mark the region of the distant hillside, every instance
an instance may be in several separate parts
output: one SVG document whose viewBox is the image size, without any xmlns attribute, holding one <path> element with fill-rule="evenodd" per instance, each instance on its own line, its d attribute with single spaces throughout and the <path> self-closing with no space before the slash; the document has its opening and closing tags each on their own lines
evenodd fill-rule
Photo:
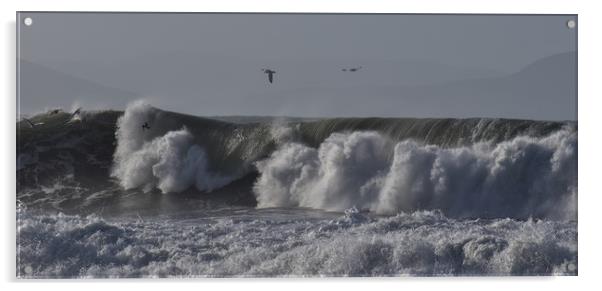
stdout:
<svg viewBox="0 0 602 291">
<path fill-rule="evenodd" d="M 532 116 L 542 116 L 546 119 L 555 119 L 576 120 L 576 90 L 577 86 L 576 57 L 575 53 L 563 53 L 541 59 L 527 66 L 518 72 L 504 77 L 485 79 L 477 79 L 455 82 L 439 86 L 412 88 L 405 91 L 408 95 L 402 96 L 416 99 L 427 96 L 432 97 L 438 97 L 442 107 L 448 109 L 462 106 L 464 112 L 469 111 L 474 116 L 528 118 Z M 492 108 L 491 104 L 496 104 Z"/>
<path fill-rule="evenodd" d="M 313 111 L 332 98 L 342 98 L 349 93 L 348 88 L 376 88 L 392 86 L 430 85 L 474 78 L 503 76 L 503 73 L 481 68 L 463 68 L 428 61 L 414 60 L 379 60 L 377 55 L 374 59 L 358 60 L 336 60 L 296 59 L 269 60 L 265 61 L 247 58 L 243 55 L 238 58 L 206 57 L 194 55 L 174 55 L 142 56 L 116 63 L 90 65 L 84 61 L 56 64 L 64 72 L 113 87 L 135 92 L 145 96 L 154 96 L 153 104 L 162 108 L 199 115 L 269 115 L 312 116 Z M 270 85 L 261 68 L 271 68 L 276 71 L 274 83 Z M 362 66 L 358 72 L 345 72 L 341 69 Z M 358 100 L 357 106 L 361 106 L 364 100 Z"/>
<path fill-rule="evenodd" d="M 290 108 L 302 108 L 311 106 L 315 116 L 321 116 L 335 107 L 346 116 L 366 116 L 365 112 L 372 112 L 371 116 L 438 117 L 493 117 L 527 119 L 534 119 L 561 120 L 576 120 L 576 53 L 563 53 L 538 60 L 515 73 L 499 77 L 487 77 L 424 85 L 394 85 L 364 84 L 338 88 L 334 91 L 319 87 L 307 88 L 303 91 L 290 91 L 280 92 L 283 97 L 282 103 L 288 104 Z M 390 105 L 383 108 L 383 104 Z"/>
<path fill-rule="evenodd" d="M 129 101 L 141 96 L 155 96 L 153 106 L 198 115 L 233 115 L 321 117 L 343 116 L 352 117 L 380 116 L 387 117 L 495 117 L 525 119 L 576 120 L 576 53 L 569 52 L 543 58 L 512 74 L 504 74 L 488 70 L 459 68 L 426 62 L 377 61 L 351 62 L 331 61 L 319 62 L 310 60 L 306 62 L 286 60 L 267 64 L 256 60 L 232 60 L 222 63 L 218 60 L 199 58 L 184 61 L 180 58 L 158 58 L 154 60 L 134 60 L 120 64 L 119 68 L 94 68 L 81 64 L 69 67 L 69 75 L 24 60 L 21 64 L 21 105 L 24 110 L 40 110 L 46 107 L 69 107 L 73 101 L 85 96 L 87 100 L 98 100 L 97 104 L 83 104 L 95 107 L 122 108 Z M 261 67 L 269 67 L 277 71 L 273 85 L 268 83 Z M 343 72 L 342 68 L 359 66 L 364 67 L 356 72 Z"/>
<path fill-rule="evenodd" d="M 85 79 L 60 72 L 47 67 L 24 60 L 20 60 L 19 73 L 20 86 L 19 84 L 21 108 L 22 112 L 27 113 L 31 113 L 38 112 L 47 108 L 51 108 L 60 107 L 68 109 L 76 101 L 85 98 L 86 102 L 81 105 L 86 105 L 94 107 L 106 107 L 106 104 L 126 104 L 137 97 L 137 94 L 123 90 L 113 88 L 96 83 Z"/>
</svg>

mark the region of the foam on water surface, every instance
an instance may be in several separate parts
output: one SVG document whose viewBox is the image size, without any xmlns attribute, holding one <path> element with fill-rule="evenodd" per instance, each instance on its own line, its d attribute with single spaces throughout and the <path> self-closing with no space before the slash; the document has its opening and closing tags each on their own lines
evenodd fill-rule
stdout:
<svg viewBox="0 0 602 291">
<path fill-rule="evenodd" d="M 19 278 L 128 277 L 384 276 L 417 275 L 577 275 L 577 123 L 479 118 L 469 119 L 351 118 L 316 119 L 251 117 L 232 122 L 226 117 L 215 119 L 167 112 L 136 101 L 124 111 L 81 112 L 79 120 L 71 122 L 68 113 L 43 114 L 30 118 L 41 126 L 29 128 L 24 122 L 17 123 L 18 274 Z"/>
<path fill-rule="evenodd" d="M 61 215 L 32 215 L 26 212 L 20 212 L 18 243 L 18 275 L 23 278 L 88 277 L 170 277 L 175 276 L 200 277 L 315 276 L 485 275 L 577 275 L 577 236 L 575 223 L 532 220 L 520 221 L 509 219 L 479 220 L 456 220 L 447 218 L 439 212 L 424 211 L 387 217 L 372 217 L 363 215 L 355 209 L 347 210 L 344 215 L 318 214 L 308 215 L 302 210 L 288 211 L 245 210 L 243 215 L 217 216 L 202 218 L 133 218 L 114 220 L 105 220 L 95 216 L 85 217 Z"/>
</svg>

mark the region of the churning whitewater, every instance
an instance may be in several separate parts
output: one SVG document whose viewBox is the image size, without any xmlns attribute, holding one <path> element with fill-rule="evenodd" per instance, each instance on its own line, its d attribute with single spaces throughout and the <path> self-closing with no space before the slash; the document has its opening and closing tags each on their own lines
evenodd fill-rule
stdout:
<svg viewBox="0 0 602 291">
<path fill-rule="evenodd" d="M 126 111 L 125 115 L 118 120 L 117 138 L 118 142 L 115 154 L 115 164 L 111 175 L 119 179 L 120 183 L 125 189 L 142 188 L 147 192 L 156 187 L 164 193 L 180 192 L 193 186 L 202 191 L 208 191 L 232 181 L 232 179 L 216 176 L 208 171 L 207 152 L 199 145 L 194 143 L 194 138 L 184 125 L 180 130 L 170 131 L 149 141 L 145 141 L 144 132 L 140 130 L 139 125 L 145 122 L 146 118 L 145 113 L 149 110 L 148 105 L 142 105 Z"/>
<path fill-rule="evenodd" d="M 305 207 L 335 211 L 356 207 L 380 214 L 395 214 L 401 211 L 407 212 L 438 209 L 453 217 L 505 217 L 526 218 L 533 216 L 560 219 L 576 219 L 576 133 L 564 129 L 543 138 L 518 137 L 496 144 L 481 142 L 464 147 L 445 148 L 435 145 L 424 145 L 412 140 L 407 140 L 396 143 L 377 132 L 334 133 L 316 149 L 297 143 L 286 143 L 267 159 L 257 163 L 260 176 L 254 187 L 259 207 Z"/>
<path fill-rule="evenodd" d="M 297 141 L 295 129 L 273 124 L 270 130 L 276 150 L 264 159 L 241 157 L 242 166 L 235 172 L 222 173 L 208 168 L 207 153 L 203 146 L 207 141 L 197 141 L 185 126 L 146 139 L 146 132 L 139 129 L 139 125 L 148 120 L 158 119 L 147 104 L 132 106 L 118 122 L 117 145 L 112 176 L 118 178 L 124 188 L 160 189 L 164 193 L 180 192 L 194 186 L 198 191 L 209 191 L 223 186 L 253 170 L 250 165 L 254 164 L 259 176 L 253 188 L 259 207 L 303 207 L 333 211 L 341 211 L 353 207 L 379 214 L 395 214 L 401 211 L 431 210 L 438 209 L 453 217 L 508 217 L 527 218 L 532 216 L 565 219 L 575 219 L 577 142 L 576 131 L 566 127 L 543 137 L 518 136 L 498 143 L 482 141 L 463 146 L 446 147 L 430 145 L 411 139 L 396 141 L 378 131 L 370 130 L 347 132 L 334 132 L 314 148 Z M 238 148 L 246 137 L 241 137 L 231 147 Z M 226 143 L 226 155 L 233 151 Z"/>
<path fill-rule="evenodd" d="M 142 102 L 134 102 L 124 112 L 114 111 L 81 112 L 79 120 L 71 121 L 69 113 L 40 114 L 30 119 L 44 125 L 32 128 L 23 122 L 17 123 L 18 264 L 19 277 L 136 277 L 159 276 L 305 276 L 483 275 L 577 274 L 577 123 L 477 118 L 469 119 L 356 118 L 311 119 L 287 117 L 199 117 L 160 110 Z"/>
</svg>

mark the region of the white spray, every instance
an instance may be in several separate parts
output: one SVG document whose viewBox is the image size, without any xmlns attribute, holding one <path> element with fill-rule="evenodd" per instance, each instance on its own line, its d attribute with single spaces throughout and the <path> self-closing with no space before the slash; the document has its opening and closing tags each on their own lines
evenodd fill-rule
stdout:
<svg viewBox="0 0 602 291">
<path fill-rule="evenodd" d="M 208 169 L 208 160 L 205 150 L 200 146 L 194 143 L 194 138 L 184 126 L 181 130 L 169 131 L 164 134 L 156 132 L 152 128 L 145 130 L 141 128 L 141 124 L 148 122 L 152 123 L 160 118 L 160 112 L 143 102 L 139 101 L 129 105 L 124 114 L 118 121 L 118 129 L 116 133 L 117 141 L 117 146 L 114 156 L 114 163 L 111 176 L 117 178 L 124 189 L 143 188 L 146 192 L 156 188 L 160 189 L 163 193 L 180 192 L 194 186 L 201 191 L 211 191 L 228 183 L 233 179 L 211 173 Z"/>
<path fill-rule="evenodd" d="M 308 207 L 327 210 L 340 211 L 354 206 L 382 214 L 388 214 L 425 209 L 441 209 L 448 215 L 459 217 L 519 217 L 540 216 L 563 219 L 575 219 L 577 187 L 577 139 L 576 132 L 569 129 L 564 129 L 544 138 L 519 137 L 498 144 L 480 143 L 465 147 L 447 148 L 431 145 L 426 146 L 411 140 L 395 143 L 377 132 L 334 133 L 316 149 L 297 143 L 285 143 L 266 160 L 256 163 L 261 175 L 253 188 L 260 207 Z"/>
</svg>

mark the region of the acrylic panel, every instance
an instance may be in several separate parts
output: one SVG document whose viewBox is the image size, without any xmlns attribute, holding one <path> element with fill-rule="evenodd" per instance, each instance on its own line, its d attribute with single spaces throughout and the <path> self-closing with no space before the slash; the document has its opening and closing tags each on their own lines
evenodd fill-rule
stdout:
<svg viewBox="0 0 602 291">
<path fill-rule="evenodd" d="M 246 277 L 521 276 L 577 275 L 577 15 L 194 13 L 17 12 L 17 21 L 17 278 Z"/>
</svg>

